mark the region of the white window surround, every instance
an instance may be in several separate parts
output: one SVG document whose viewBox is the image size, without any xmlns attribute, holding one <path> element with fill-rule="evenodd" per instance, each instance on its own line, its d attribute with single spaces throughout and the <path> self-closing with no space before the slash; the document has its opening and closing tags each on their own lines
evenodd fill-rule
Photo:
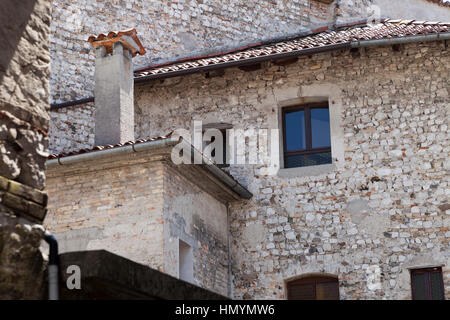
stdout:
<svg viewBox="0 0 450 320">
<path fill-rule="evenodd" d="M 273 88 L 273 95 L 277 109 L 274 115 L 277 119 L 271 119 L 271 128 L 275 127 L 280 130 L 279 141 L 279 169 L 277 175 L 284 178 L 320 175 L 333 171 L 338 166 L 344 163 L 344 131 L 341 123 L 342 109 L 341 89 L 335 84 L 325 83 L 327 84 L 317 84 L 299 87 Z M 283 153 L 282 118 L 282 108 L 306 103 L 317 102 L 322 102 L 328 100 L 330 116 L 330 130 L 331 140 L 332 164 L 328 164 L 304 167 L 292 168 L 283 168 L 284 164 Z"/>
</svg>

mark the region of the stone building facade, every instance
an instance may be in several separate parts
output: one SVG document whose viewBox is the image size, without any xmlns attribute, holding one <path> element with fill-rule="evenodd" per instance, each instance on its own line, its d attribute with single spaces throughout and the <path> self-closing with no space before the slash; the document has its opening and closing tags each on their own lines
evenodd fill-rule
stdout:
<svg viewBox="0 0 450 320">
<path fill-rule="evenodd" d="M 363 49 L 357 56 L 347 51 L 320 54 L 299 59 L 297 63 L 284 67 L 269 65 L 258 71 L 246 72 L 229 68 L 222 77 L 206 79 L 199 74 L 162 83 L 150 83 L 136 87 L 137 134 L 141 136 L 160 134 L 189 124 L 192 118 L 209 123 L 214 119 L 230 123 L 236 128 L 278 128 L 279 107 L 296 104 L 314 96 L 329 100 L 330 108 L 338 108 L 336 119 L 342 139 L 343 159 L 310 175 L 303 171 L 293 172 L 282 168 L 276 176 L 260 176 L 257 167 L 232 165 L 229 172 L 245 185 L 256 196 L 249 202 L 231 205 L 231 220 L 232 249 L 235 298 L 284 298 L 284 280 L 306 273 L 321 272 L 340 275 L 342 298 L 366 298 L 406 299 L 410 297 L 409 275 L 407 267 L 417 265 L 444 264 L 447 295 L 449 288 L 449 240 L 448 173 L 449 165 L 448 148 L 449 76 L 449 55 L 444 41 L 431 43 L 406 45 L 396 52 L 390 47 Z M 382 270 L 382 290 L 367 291 L 366 282 L 370 267 L 376 265 Z"/>
<path fill-rule="evenodd" d="M 135 139 L 167 134 L 177 128 L 192 129 L 192 120 L 200 120 L 204 123 L 226 122 L 236 129 L 281 129 L 281 110 L 286 107 L 317 101 L 328 102 L 330 113 L 332 164 L 301 168 L 285 169 L 281 158 L 277 163 L 279 170 L 273 175 L 265 175 L 260 165 L 232 165 L 224 169 L 253 194 L 251 199 L 229 203 L 229 243 L 232 282 L 227 295 L 237 299 L 286 299 L 286 282 L 310 274 L 334 275 L 339 279 L 340 299 L 411 299 L 410 267 L 442 266 L 445 295 L 450 295 L 449 168 L 449 67 L 448 40 L 433 41 L 337 50 L 306 55 L 284 64 L 265 61 L 253 70 L 235 67 L 216 72 L 198 73 L 159 80 L 152 80 L 134 84 Z M 94 105 L 90 103 L 63 108 L 52 113 L 51 150 L 56 153 L 93 147 L 95 130 L 93 117 Z M 71 195 L 60 193 L 76 184 L 76 179 L 68 183 L 60 168 L 54 175 L 54 184 L 49 184 L 51 209 L 47 225 L 56 230 L 62 223 L 66 229 L 85 224 L 87 213 L 76 217 L 68 212 L 82 211 Z M 57 89 L 59 96 L 53 95 L 55 101 L 74 96 L 65 89 Z M 179 181 L 170 183 L 170 179 L 165 181 L 181 193 L 188 188 Z M 197 283 L 224 293 L 224 284 L 218 288 L 206 282 L 207 276 Z M 90 95 L 92 88 L 87 80 L 86 90 L 77 91 L 76 97 Z M 164 208 L 171 213 L 179 193 Z M 91 204 L 97 208 L 111 205 L 97 200 Z M 155 58 L 167 58 L 155 48 Z M 189 51 L 186 47 L 171 56 Z M 155 35 L 141 30 L 140 34 Z M 215 46 L 228 44 L 211 42 Z"/>
<path fill-rule="evenodd" d="M 45 182 L 45 161 L 48 155 L 49 93 L 50 56 L 49 51 L 50 17 L 50 2 L 43 0 L 29 0 L 25 1 L 1 1 L 0 6 L 0 46 L 1 50 L 0 61 L 0 299 L 36 299 L 44 297 L 45 292 L 44 275 L 46 264 L 39 248 L 45 232 L 41 224 L 46 214 L 47 195 L 43 190 Z"/>
<path fill-rule="evenodd" d="M 151 55 L 136 58 L 135 65 L 140 66 L 221 50 L 225 50 L 260 41 L 297 34 L 308 30 L 313 26 L 320 26 L 349 19 L 353 20 L 366 16 L 366 9 L 372 0 L 339 0 L 333 1 L 311 0 L 253 1 L 239 0 L 223 2 L 192 0 L 172 1 L 132 1 L 116 0 L 100 1 L 78 0 L 55 0 L 52 15 L 51 52 L 52 58 L 51 65 L 52 71 L 51 80 L 52 102 L 60 102 L 92 96 L 94 84 L 94 61 L 90 46 L 86 41 L 89 35 L 112 30 L 122 30 L 130 28 L 136 28 L 144 43 L 151 46 Z"/>
</svg>

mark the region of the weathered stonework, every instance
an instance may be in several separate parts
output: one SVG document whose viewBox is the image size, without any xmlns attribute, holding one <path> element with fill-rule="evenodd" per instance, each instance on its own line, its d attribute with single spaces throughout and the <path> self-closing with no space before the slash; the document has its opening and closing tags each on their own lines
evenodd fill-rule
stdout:
<svg viewBox="0 0 450 320">
<path fill-rule="evenodd" d="M 189 128 L 193 119 L 208 122 L 225 122 L 233 124 L 235 128 L 272 128 L 278 125 L 278 108 L 285 103 L 280 92 L 284 92 L 286 101 L 297 101 L 314 86 L 332 84 L 340 89 L 341 119 L 344 143 L 344 162 L 335 162 L 333 170 L 314 176 L 261 176 L 256 165 L 232 165 L 229 171 L 255 195 L 252 200 L 231 206 L 231 229 L 234 287 L 234 298 L 285 298 L 285 280 L 305 273 L 318 272 L 338 274 L 342 299 L 407 299 L 411 297 L 408 267 L 434 264 L 443 266 L 447 297 L 450 289 L 449 252 L 448 168 L 449 55 L 444 42 L 405 45 L 395 52 L 391 47 L 373 48 L 356 52 L 342 51 L 301 58 L 293 65 L 284 66 L 267 65 L 261 70 L 246 72 L 235 69 L 227 69 L 224 76 L 205 79 L 204 75 L 195 75 L 136 86 L 136 137 L 143 137 L 166 133 L 177 128 Z M 369 290 L 367 281 L 375 265 L 381 269 L 381 289 Z M 330 99 L 330 109 L 335 101 Z"/>
<path fill-rule="evenodd" d="M 46 263 L 39 248 L 44 235 L 44 231 L 41 225 L 32 225 L 26 220 L 15 215 L 13 211 L 6 207 L 0 204 L 0 299 L 45 299 L 46 295 L 45 288 L 47 287 L 45 281 L 46 277 L 45 273 Z"/>
<path fill-rule="evenodd" d="M 52 19 L 51 54 L 52 58 L 52 74 L 51 78 L 52 102 L 61 102 L 93 95 L 94 84 L 94 55 L 90 53 L 91 47 L 85 40 L 91 35 L 112 30 L 123 30 L 129 28 L 136 28 L 142 42 L 150 54 L 135 59 L 136 66 L 218 51 L 260 41 L 299 33 L 320 26 L 357 19 L 367 16 L 366 8 L 372 0 L 336 0 L 330 4 L 315 0 L 250 1 L 246 0 L 223 2 L 193 0 L 169 1 L 142 1 L 120 0 L 109 1 L 67 0 L 54 0 Z"/>
<path fill-rule="evenodd" d="M 0 3 L 0 170 L 0 299 L 44 299 L 45 262 L 39 248 L 44 233 L 41 225 L 32 225 L 43 221 L 46 211 L 46 194 L 42 192 L 45 182 L 45 162 L 47 155 L 47 135 L 49 119 L 48 113 L 49 103 L 49 65 L 50 61 L 48 36 L 50 32 L 50 2 L 43 0 L 25 0 L 20 2 L 5 0 Z"/>
<path fill-rule="evenodd" d="M 328 99 L 331 108 L 337 108 L 337 122 L 342 133 L 342 151 L 342 156 L 324 171 L 319 170 L 313 175 L 278 172 L 274 177 L 260 174 L 260 167 L 252 165 L 231 165 L 227 170 L 255 195 L 251 200 L 230 205 L 233 298 L 285 298 L 285 280 L 309 273 L 325 273 L 338 275 L 341 299 L 411 299 L 408 267 L 431 265 L 443 265 L 446 296 L 450 295 L 449 198 L 448 171 L 450 167 L 449 156 L 449 56 L 445 41 L 401 45 L 396 51 L 389 47 L 364 49 L 354 52 L 338 51 L 299 58 L 298 62 L 285 66 L 266 64 L 259 70 L 248 72 L 228 68 L 223 76 L 209 77 L 200 74 L 140 84 L 135 88 L 135 138 L 157 136 L 178 128 L 190 128 L 193 120 L 231 123 L 236 128 L 278 128 L 279 108 L 313 98 Z M 369 281 L 375 273 L 381 288 L 371 287 Z"/>
<path fill-rule="evenodd" d="M 94 146 L 95 134 L 94 132 L 95 128 L 94 114 L 95 108 L 93 102 L 85 105 L 59 109 L 51 112 L 51 118 L 49 134 L 49 148 L 51 153 L 58 153 L 92 147 Z"/>
<path fill-rule="evenodd" d="M 48 84 L 50 56 L 48 50 L 48 35 L 50 31 L 50 6 L 48 2 L 43 0 L 37 1 L 23 1 L 19 6 L 14 2 L 7 1 L 1 4 L 2 17 L 1 27 L 9 32 L 2 37 L 9 37 L 2 41 L 2 54 L 0 61 L 0 175 L 39 189 L 44 188 L 44 165 L 47 154 L 47 141 L 46 134 L 48 129 L 49 117 L 47 113 L 49 100 L 49 88 Z"/>
</svg>

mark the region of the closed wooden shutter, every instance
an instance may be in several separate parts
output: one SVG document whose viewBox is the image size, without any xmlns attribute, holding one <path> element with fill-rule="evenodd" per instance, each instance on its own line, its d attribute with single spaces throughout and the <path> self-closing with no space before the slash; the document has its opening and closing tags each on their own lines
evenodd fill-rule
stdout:
<svg viewBox="0 0 450 320">
<path fill-rule="evenodd" d="M 334 277 L 324 276 L 312 276 L 288 282 L 287 286 L 288 300 L 339 300 L 339 284 L 338 279 Z"/>
<path fill-rule="evenodd" d="M 411 278 L 412 296 L 413 300 L 445 300 L 444 289 L 442 271 L 442 267 L 435 267 L 433 268 L 415 269 L 411 270 Z"/>
</svg>

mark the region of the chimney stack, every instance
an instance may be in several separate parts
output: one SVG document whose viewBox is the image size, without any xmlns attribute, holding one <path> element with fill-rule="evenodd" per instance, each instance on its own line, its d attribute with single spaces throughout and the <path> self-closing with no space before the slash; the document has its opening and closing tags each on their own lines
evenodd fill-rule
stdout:
<svg viewBox="0 0 450 320">
<path fill-rule="evenodd" d="M 95 67 L 95 145 L 105 145 L 122 143 L 134 140 L 134 79 L 132 58 L 138 53 L 141 55 L 145 54 L 145 50 L 137 36 L 135 28 L 128 31 L 110 32 L 106 35 L 90 36 L 88 40 L 95 49 L 96 54 Z"/>
</svg>

